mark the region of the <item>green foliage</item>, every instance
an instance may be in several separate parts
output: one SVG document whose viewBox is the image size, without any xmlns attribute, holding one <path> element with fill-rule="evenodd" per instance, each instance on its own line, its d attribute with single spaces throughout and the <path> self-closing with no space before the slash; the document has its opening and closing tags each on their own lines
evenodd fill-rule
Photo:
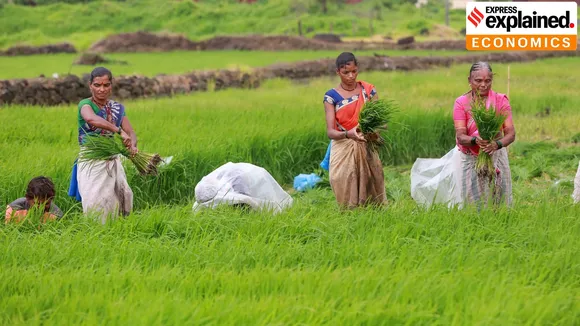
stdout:
<svg viewBox="0 0 580 326">
<path fill-rule="evenodd" d="M 53 5 L 62 4 L 72 4 L 79 5 L 97 2 L 97 3 L 101 3 L 105 1 L 102 0 L 0 0 L 0 6 L 10 4 L 21 6 L 26 6 L 30 7 L 41 6 Z M 111 2 L 136 2 L 138 1 L 124 0 L 105 0 Z"/>
<path fill-rule="evenodd" d="M 479 136 L 482 140 L 490 141 L 494 141 L 501 129 L 501 127 L 507 118 L 508 112 L 491 104 L 489 108 L 486 108 L 486 103 L 487 97 L 480 97 L 478 93 L 472 101 L 471 110 L 471 114 L 476 124 Z M 477 159 L 476 168 L 478 177 L 488 180 L 490 184 L 493 184 L 493 180 L 495 180 L 495 167 L 493 163 L 491 155 L 480 149 Z"/>
<path fill-rule="evenodd" d="M 66 325 L 79 324 L 181 324 L 185 321 L 202 321 L 209 324 L 401 324 L 504 324 L 506 323 L 575 325 L 580 307 L 577 299 L 580 259 L 576 253 L 580 242 L 577 208 L 567 205 L 561 193 L 542 195 L 535 204 L 509 212 L 448 211 L 442 207 L 427 211 L 417 210 L 410 202 L 393 204 L 388 212 L 367 209 L 350 213 L 341 213 L 333 207 L 329 191 L 313 191 L 297 198 L 292 210 L 277 216 L 243 212 L 226 207 L 197 216 L 190 214 L 191 207 L 155 207 L 103 227 L 79 216 L 68 216 L 60 222 L 46 224 L 42 229 L 12 225 L 2 226 L 0 271 L 3 306 L 0 323 L 7 325 L 22 324 Z"/>
<path fill-rule="evenodd" d="M 384 146 L 385 139 L 379 134 L 387 129 L 388 124 L 391 120 L 394 113 L 398 111 L 393 101 L 382 99 L 371 101 L 364 104 L 359 116 L 359 125 L 370 149 L 377 151 Z"/>
<path fill-rule="evenodd" d="M 117 62 L 109 63 L 105 65 L 112 70 L 115 76 L 126 75 L 143 75 L 152 77 L 161 74 L 182 74 L 197 70 L 230 69 L 234 70 L 251 71 L 253 67 L 261 67 L 283 62 L 293 62 L 326 58 L 334 60 L 338 54 L 337 51 L 288 51 L 275 53 L 260 51 L 177 51 L 173 52 L 107 54 L 106 58 Z M 93 68 L 102 64 L 93 66 L 85 65 L 72 65 L 80 54 L 56 54 L 54 55 L 47 55 L 0 57 L 4 69 L 0 69 L 0 79 L 29 78 L 34 78 L 40 75 L 51 76 L 55 73 L 60 75 L 73 74 L 80 76 L 90 73 Z M 445 56 L 467 54 L 463 51 L 381 51 L 381 54 L 392 56 L 401 55 L 408 55 L 425 56 L 435 54 Z M 356 56 L 371 56 L 377 51 L 357 51 Z M 124 61 L 129 64 L 120 64 L 119 61 Z"/>
<path fill-rule="evenodd" d="M 163 157 L 174 156 L 172 163 L 162 168 L 156 178 L 141 178 L 129 164 L 127 170 L 129 181 L 135 192 L 136 207 L 140 209 L 151 204 L 185 204 L 192 198 L 194 185 L 206 174 L 227 161 L 247 161 L 265 167 L 282 184 L 291 184 L 296 174 L 314 172 L 323 158 L 329 141 L 325 134 L 325 125 L 316 101 L 335 81 L 324 78 L 305 85 L 297 85 L 289 81 L 271 80 L 256 90 L 221 90 L 218 102 L 211 92 L 163 99 L 129 101 L 124 104 L 139 138 L 140 150 L 159 153 Z M 465 92 L 463 78 L 470 65 L 466 64 L 425 72 L 360 73 L 361 79 L 375 83 L 380 98 L 384 94 L 399 104 L 401 111 L 394 115 L 387 132 L 381 158 L 386 166 L 412 164 L 417 157 L 440 157 L 456 144 L 450 107 L 457 96 Z M 58 204 L 66 209 L 78 206 L 66 196 L 72 164 L 77 156 L 76 131 L 70 124 L 72 105 L 45 109 L 18 107 L 0 109 L 0 119 L 11 122 L 0 129 L 0 151 L 11 155 L 0 158 L 0 206 L 20 196 L 28 181 L 39 173 L 51 176 L 59 188 Z M 526 89 L 513 88 L 510 95 L 517 135 L 515 149 L 522 140 L 533 144 L 546 138 L 570 140 L 577 131 L 576 120 L 572 118 L 580 104 L 575 92 L 575 79 L 560 72 L 577 70 L 578 59 L 563 58 L 544 61 L 540 63 L 511 65 L 511 81 L 515 84 L 526 82 Z M 556 90 L 567 99 L 566 106 L 548 117 L 535 117 L 537 103 L 543 103 Z M 575 168 L 561 163 L 574 161 L 570 158 L 545 167 L 551 176 L 562 178 Z M 507 65 L 493 66 L 498 75 L 494 80 L 494 90 L 501 92 L 505 84 Z M 287 54 L 263 54 L 256 58 L 265 61 Z M 216 65 L 233 62 L 225 55 L 216 57 Z M 165 60 L 179 62 L 177 53 Z M 137 69 L 152 69 L 143 61 Z M 539 175 L 526 165 L 527 175 Z M 160 56 L 158 65 L 161 70 L 165 61 Z M 15 119 L 14 114 L 25 115 L 27 119 Z M 538 74 L 544 76 L 542 80 L 529 78 Z M 29 130 L 29 121 L 34 121 L 36 128 Z M 30 155 L 42 159 L 30 160 Z M 231 57 L 244 56 L 242 52 Z M 526 182 L 535 178 L 525 177 Z"/>
<path fill-rule="evenodd" d="M 513 148 L 512 161 L 516 163 L 517 167 L 514 172 L 514 177 L 518 180 L 530 181 L 536 178 L 562 179 L 572 181 L 573 174 L 566 176 L 567 172 L 563 171 L 573 171 L 577 168 L 580 157 L 580 148 L 574 146 L 570 147 L 564 143 L 543 141 L 534 143 L 524 142 L 517 143 Z"/>
<path fill-rule="evenodd" d="M 416 20 L 409 21 L 405 27 L 415 35 L 419 35 L 419 34 L 422 30 L 427 29 L 427 30 L 431 28 L 431 24 L 427 21 L 423 19 L 414 19 Z"/>
<path fill-rule="evenodd" d="M 500 108 L 496 108 L 493 104 L 488 108 L 486 108 L 485 102 L 487 98 L 476 96 L 471 109 L 471 113 L 476 124 L 479 135 L 483 140 L 491 141 L 495 138 L 501 129 L 501 127 L 507 118 L 508 112 Z"/>
<path fill-rule="evenodd" d="M 393 114 L 397 112 L 397 108 L 393 101 L 382 99 L 378 99 L 380 100 L 366 102 L 360 113 L 359 119 L 359 123 L 362 133 L 366 134 L 380 131 L 385 128 L 387 124 L 391 121 Z"/>
<path fill-rule="evenodd" d="M 167 1 L 161 6 L 154 0 L 109 1 L 95 0 L 86 2 L 73 4 L 60 2 L 33 7 L 14 5 L 6 5 L 0 12 L 0 48 L 5 48 L 17 44 L 27 44 L 36 45 L 61 42 L 72 42 L 79 50 L 85 50 L 93 43 L 110 34 L 143 30 L 153 32 L 169 32 L 183 34 L 193 40 L 199 40 L 218 35 L 260 34 L 277 35 L 283 34 L 298 35 L 298 19 L 302 21 L 304 35 L 310 37 L 318 33 L 327 33 L 331 31 L 349 37 L 367 37 L 372 35 L 368 20 L 372 19 L 373 34 L 385 35 L 406 36 L 411 32 L 418 36 L 420 29 L 407 29 L 407 25 L 425 24 L 429 26 L 445 23 L 443 13 L 431 13 L 428 19 L 424 17 L 425 12 L 406 2 L 395 3 L 386 8 L 379 2 L 364 2 L 354 5 L 347 5 L 340 2 L 327 2 L 328 13 L 323 15 L 319 1 L 301 1 L 277 0 L 250 4 L 231 1 Z M 451 20 L 452 26 L 458 31 L 465 25 L 464 16 L 453 16 Z M 55 0 L 45 0 L 51 3 Z"/>
<path fill-rule="evenodd" d="M 109 160 L 119 155 L 123 156 L 131 161 L 141 175 L 157 175 L 157 165 L 162 161 L 158 154 L 150 154 L 140 151 L 134 154 L 126 147 L 121 136 L 114 134 L 113 136 L 87 135 L 85 138 L 85 142 L 79 154 L 79 162 L 86 162 L 90 164 L 96 162 Z"/>
<path fill-rule="evenodd" d="M 477 212 L 470 208 L 458 212 L 437 205 L 428 210 L 417 208 L 409 193 L 409 170 L 416 157 L 440 157 L 456 144 L 451 113 L 454 99 L 465 91 L 465 77 L 470 64 L 424 72 L 361 73 L 361 78 L 376 84 L 379 95 L 386 94 L 402 107 L 393 117 L 386 141 L 385 174 L 389 203 L 388 209 L 337 210 L 332 190 L 321 188 L 295 195 L 293 208 L 276 216 L 223 207 L 193 215 L 191 209 L 195 184 L 203 176 L 227 161 L 245 161 L 263 166 L 286 188 L 296 174 L 317 171 L 328 144 L 321 97 L 337 80 L 323 78 L 300 86 L 284 80 L 271 80 L 255 90 L 231 90 L 162 99 L 126 101 L 127 112 L 144 151 L 156 150 L 175 159 L 154 178 L 141 178 L 129 164 L 126 168 L 137 206 L 132 215 L 103 226 L 80 214 L 81 206 L 66 196 L 72 164 L 79 150 L 76 140 L 76 105 L 49 107 L 1 107 L 0 154 L 0 204 L 4 205 L 22 195 L 29 179 L 39 174 L 51 176 L 57 187 L 56 203 L 67 213 L 61 221 L 42 223 L 33 215 L 29 223 L 5 225 L 0 219 L 0 290 L 2 294 L 1 325 L 33 324 L 52 325 L 100 324 L 253 324 L 410 324 L 449 325 L 508 324 L 569 325 L 578 324 L 580 257 L 577 253 L 580 242 L 579 206 L 570 205 L 571 182 L 580 158 L 580 148 L 569 141 L 577 132 L 579 102 L 574 74 L 579 69 L 578 59 L 561 59 L 525 64 L 511 64 L 512 86 L 510 95 L 517 132 L 516 143 L 510 147 L 510 163 L 514 176 L 515 209 Z M 556 92 L 567 100 L 556 114 L 537 118 L 537 106 Z M 504 90 L 506 65 L 494 65 L 494 90 Z"/>
<path fill-rule="evenodd" d="M 95 135 L 93 136 L 87 135 L 85 139 L 87 143 L 83 146 L 85 150 L 81 150 L 79 162 L 87 162 L 97 160 L 108 160 L 118 155 L 122 155 L 126 157 L 130 156 L 129 150 L 124 146 L 121 137 L 111 136 L 103 136 Z"/>
</svg>

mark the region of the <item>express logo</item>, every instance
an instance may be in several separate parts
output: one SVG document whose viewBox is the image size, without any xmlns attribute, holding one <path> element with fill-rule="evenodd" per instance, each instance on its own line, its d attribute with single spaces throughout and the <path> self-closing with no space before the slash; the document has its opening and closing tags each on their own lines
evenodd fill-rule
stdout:
<svg viewBox="0 0 580 326">
<path fill-rule="evenodd" d="M 487 17 L 485 23 L 488 28 L 492 28 L 505 29 L 507 33 L 514 29 L 559 29 L 574 28 L 575 26 L 571 19 L 571 12 L 567 11 L 562 15 L 543 15 L 535 10 L 531 14 L 525 14 L 516 7 L 507 7 L 491 8 L 486 8 L 486 13 L 495 13 L 499 11 L 500 15 L 491 15 Z"/>
<path fill-rule="evenodd" d="M 483 12 L 476 7 L 471 11 L 467 18 L 475 28 L 483 24 L 489 29 L 503 29 L 508 33 L 515 29 L 549 29 L 576 28 L 571 17 L 571 11 L 566 10 L 563 15 L 543 14 L 537 10 L 533 10 L 531 13 L 527 12 L 525 13 L 516 6 L 484 6 Z"/>
<path fill-rule="evenodd" d="M 468 16 L 468 20 L 476 27 L 480 24 L 484 17 L 484 15 L 475 7 Z"/>
<path fill-rule="evenodd" d="M 538 2 L 530 0 L 514 1 L 479 1 L 471 1 L 466 4 L 465 14 L 466 48 L 471 51 L 499 50 L 550 51 L 554 50 L 563 51 L 573 51 L 577 49 L 578 41 L 577 35 L 578 31 L 577 25 L 578 11 L 577 3 L 573 1 L 559 0 L 552 2 Z"/>
</svg>

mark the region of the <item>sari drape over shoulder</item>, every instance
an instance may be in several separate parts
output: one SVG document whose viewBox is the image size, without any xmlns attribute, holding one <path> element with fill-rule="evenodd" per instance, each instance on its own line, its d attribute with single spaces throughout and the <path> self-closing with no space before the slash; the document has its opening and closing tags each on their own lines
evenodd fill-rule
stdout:
<svg viewBox="0 0 580 326">
<path fill-rule="evenodd" d="M 365 143 L 349 139 L 331 141 L 329 176 L 331 186 L 339 206 L 349 208 L 367 204 L 383 205 L 387 203 L 383 168 L 378 153 L 370 151 Z M 375 86 L 360 80 L 361 89 L 360 93 L 349 98 L 345 99 L 334 89 L 328 91 L 324 97 L 324 101 L 333 105 L 335 112 L 335 130 L 346 131 L 357 127 L 359 115 L 365 103 L 371 100 L 376 94 Z"/>
</svg>

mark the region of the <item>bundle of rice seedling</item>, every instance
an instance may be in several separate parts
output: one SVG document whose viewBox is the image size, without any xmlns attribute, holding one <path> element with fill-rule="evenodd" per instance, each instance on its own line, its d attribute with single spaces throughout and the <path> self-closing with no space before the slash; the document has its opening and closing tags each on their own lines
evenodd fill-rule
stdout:
<svg viewBox="0 0 580 326">
<path fill-rule="evenodd" d="M 393 101 L 382 99 L 374 101 L 370 101 L 364 104 L 359 116 L 359 126 L 370 148 L 375 151 L 384 145 L 384 139 L 380 134 L 380 132 L 385 130 L 387 123 L 391 121 L 392 116 L 397 110 L 397 109 Z"/>
<path fill-rule="evenodd" d="M 116 134 L 113 136 L 87 136 L 87 140 L 81 150 L 79 157 L 79 162 L 87 162 L 110 159 L 114 156 L 118 155 L 122 155 L 131 161 L 141 175 L 157 175 L 158 172 L 157 167 L 162 161 L 160 155 L 145 153 L 140 151 L 134 155 L 132 155 L 127 147 L 123 143 L 122 137 Z"/>
<path fill-rule="evenodd" d="M 499 133 L 503 124 L 507 118 L 507 112 L 504 110 L 497 110 L 492 104 L 488 110 L 486 107 L 485 100 L 478 96 L 473 102 L 471 113 L 476 124 L 480 138 L 489 141 L 494 141 L 495 136 Z M 482 150 L 480 150 L 476 163 L 476 169 L 478 177 L 492 183 L 495 176 L 495 169 L 491 155 L 490 155 Z"/>
</svg>

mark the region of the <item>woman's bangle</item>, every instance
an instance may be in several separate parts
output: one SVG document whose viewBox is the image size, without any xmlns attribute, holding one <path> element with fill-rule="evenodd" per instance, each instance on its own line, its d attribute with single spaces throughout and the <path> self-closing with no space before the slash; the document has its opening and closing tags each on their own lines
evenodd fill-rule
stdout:
<svg viewBox="0 0 580 326">
<path fill-rule="evenodd" d="M 346 138 L 348 138 L 348 131 L 344 131 L 345 137 Z"/>
<path fill-rule="evenodd" d="M 472 145 L 476 145 L 476 140 L 478 139 L 474 136 L 473 138 L 472 136 L 471 143 Z"/>
<path fill-rule="evenodd" d="M 495 141 L 498 147 L 498 149 L 504 148 L 503 147 L 503 145 L 501 141 L 499 140 L 497 140 Z"/>
</svg>

